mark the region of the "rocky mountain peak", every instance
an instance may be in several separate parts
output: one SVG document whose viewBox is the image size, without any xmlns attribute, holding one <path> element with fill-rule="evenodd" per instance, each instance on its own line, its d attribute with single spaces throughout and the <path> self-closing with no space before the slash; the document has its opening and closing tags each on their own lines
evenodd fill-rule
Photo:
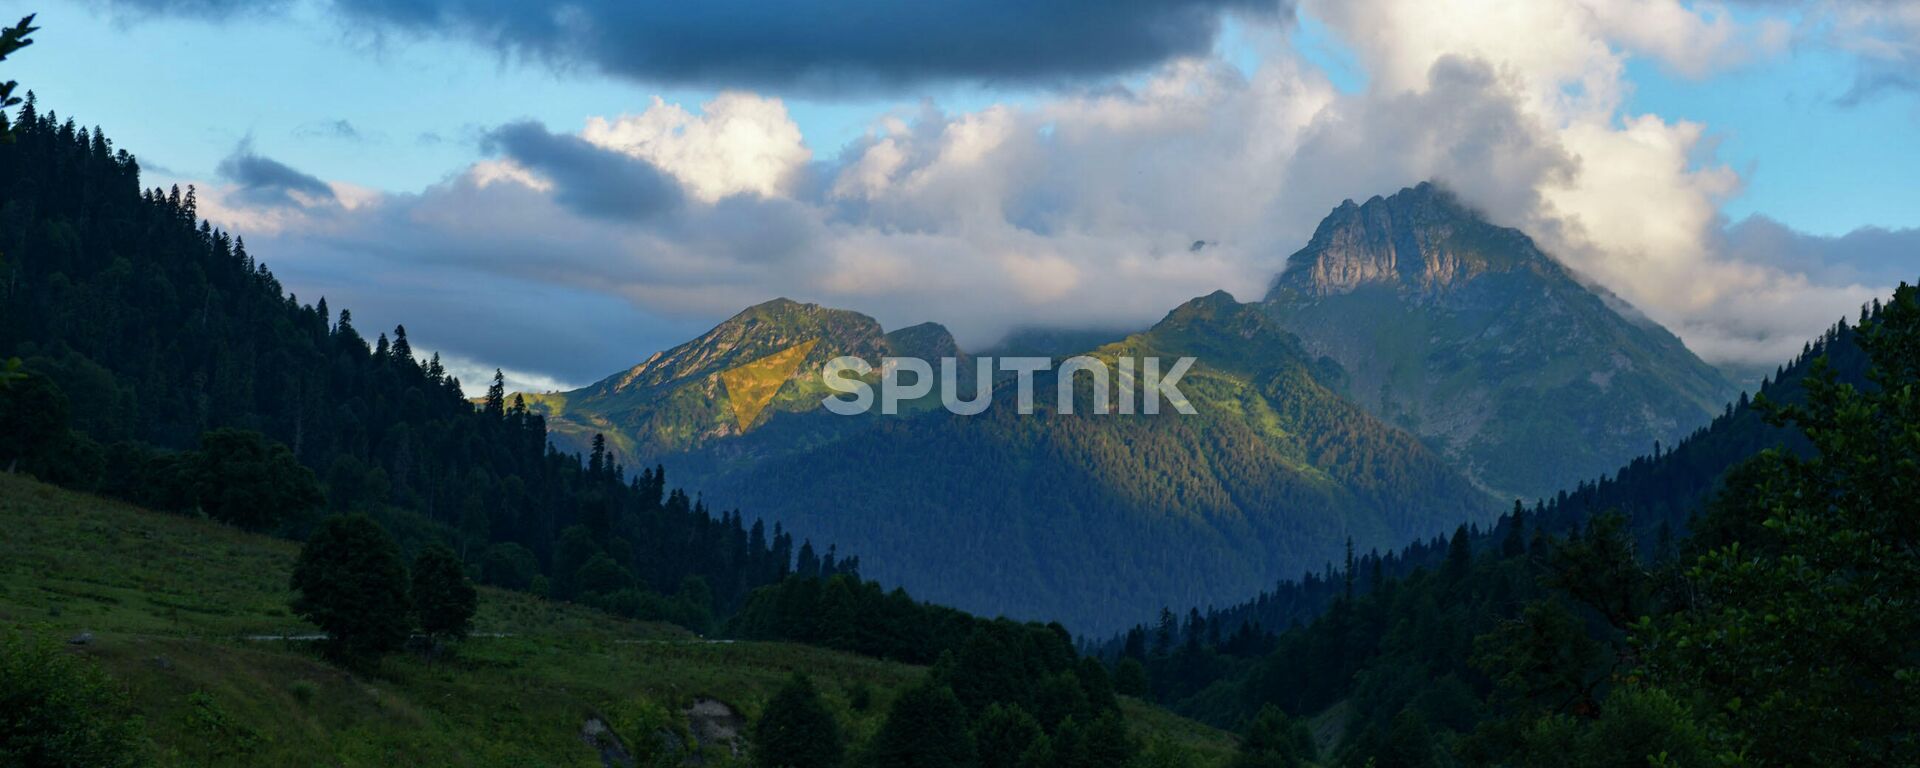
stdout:
<svg viewBox="0 0 1920 768">
<path fill-rule="evenodd" d="M 1386 197 L 1376 196 L 1359 205 L 1347 199 L 1320 222 L 1309 244 L 1294 255 L 1272 289 L 1275 295 L 1285 292 L 1311 297 L 1348 293 L 1366 285 L 1386 285 L 1413 292 L 1436 293 L 1487 271 L 1510 269 L 1523 263 L 1545 261 L 1524 233 L 1491 224 L 1448 191 L 1428 181 Z"/>
</svg>

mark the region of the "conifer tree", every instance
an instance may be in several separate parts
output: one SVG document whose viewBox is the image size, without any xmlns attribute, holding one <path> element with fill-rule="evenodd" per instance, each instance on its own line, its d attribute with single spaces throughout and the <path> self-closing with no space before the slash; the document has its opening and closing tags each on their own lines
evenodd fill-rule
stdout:
<svg viewBox="0 0 1920 768">
<path fill-rule="evenodd" d="M 754 727 L 751 754 L 755 768 L 836 768 L 842 764 L 845 747 L 842 732 L 832 713 L 827 708 L 811 679 L 802 673 L 795 673 L 769 702 Z"/>
<path fill-rule="evenodd" d="M 1526 530 L 1526 509 L 1520 500 L 1516 499 L 1509 520 L 1509 527 L 1502 541 L 1501 549 L 1502 557 L 1513 558 L 1525 553 L 1527 547 Z"/>
<path fill-rule="evenodd" d="M 962 768 L 975 762 L 975 745 L 968 727 L 966 710 L 950 688 L 929 680 L 902 693 L 895 701 L 868 750 L 873 765 L 888 768 Z"/>
<path fill-rule="evenodd" d="M 503 419 L 505 415 L 505 385 L 503 371 L 497 368 L 486 393 L 483 410 L 487 415 L 496 419 Z"/>
<path fill-rule="evenodd" d="M 39 28 L 31 26 L 36 14 L 29 14 L 20 20 L 15 26 L 8 28 L 0 28 L 0 61 L 4 61 L 9 55 L 33 43 L 28 36 Z M 4 113 L 4 109 L 21 103 L 21 98 L 13 95 L 18 85 L 15 80 L 0 81 L 0 141 L 12 142 L 13 138 L 10 125 Z"/>
</svg>

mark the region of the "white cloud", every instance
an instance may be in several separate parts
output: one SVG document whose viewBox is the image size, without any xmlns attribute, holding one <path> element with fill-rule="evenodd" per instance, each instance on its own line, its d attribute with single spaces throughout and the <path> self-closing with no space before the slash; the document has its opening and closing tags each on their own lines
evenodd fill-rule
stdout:
<svg viewBox="0 0 1920 768">
<path fill-rule="evenodd" d="M 655 97 L 650 108 L 637 115 L 624 115 L 614 119 L 591 118 L 581 136 L 593 144 L 645 160 L 674 176 L 696 197 L 709 203 L 729 195 L 745 193 L 769 196 L 785 192 L 795 173 L 812 158 L 797 125 L 790 119 L 781 100 L 728 91 L 705 104 L 698 115 Z"/>
<path fill-rule="evenodd" d="M 1173 61 L 1127 88 L 1054 94 L 1032 105 L 880 116 L 870 135 L 827 163 L 816 163 L 781 100 L 727 92 L 694 110 L 659 100 L 639 114 L 590 121 L 578 138 L 659 169 L 685 190 L 688 203 L 645 220 L 582 217 L 564 205 L 567 180 L 491 159 L 416 195 L 336 195 L 355 203 L 290 222 L 214 196 L 216 219 L 273 227 L 281 249 L 311 263 L 356 250 L 421 273 L 480 274 L 616 298 L 653 316 L 700 324 L 777 295 L 868 311 L 892 327 L 930 319 L 949 324 L 965 346 L 982 346 L 1013 326 L 1038 323 L 1101 327 L 1151 322 L 1185 299 L 1221 288 L 1252 300 L 1335 203 L 1439 179 L 1503 224 L 1522 227 L 1573 267 L 1676 331 L 1700 354 L 1716 361 L 1776 362 L 1879 286 L 1792 264 L 1741 258 L 1719 210 L 1741 186 L 1738 174 L 1713 160 L 1709 126 L 1623 110 L 1627 58 L 1646 55 L 1683 74 L 1705 75 L 1779 50 L 1782 32 L 1774 21 L 1743 25 L 1709 5 L 1663 0 L 1455 0 L 1328 0 L 1304 6 L 1350 45 L 1369 79 L 1362 93 L 1342 93 L 1303 59 L 1276 47 L 1251 74 L 1207 58 Z M 652 352 L 608 346 L 593 361 Z M 561 369 L 563 379 L 598 375 L 583 363 Z"/>
</svg>

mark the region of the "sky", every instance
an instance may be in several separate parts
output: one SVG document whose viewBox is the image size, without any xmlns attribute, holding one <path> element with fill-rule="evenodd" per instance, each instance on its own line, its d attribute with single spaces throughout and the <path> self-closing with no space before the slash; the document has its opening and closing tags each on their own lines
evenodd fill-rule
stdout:
<svg viewBox="0 0 1920 768">
<path fill-rule="evenodd" d="M 406 324 L 416 349 L 439 351 L 471 388 L 502 367 L 518 390 L 583 386 L 689 338 L 749 305 L 781 296 L 867 312 L 891 329 L 933 319 L 976 350 L 1018 327 L 1143 328 L 1186 299 L 1222 288 L 1253 301 L 1333 207 L 1433 179 L 1675 332 L 1707 361 L 1743 368 L 1783 362 L 1826 326 L 1920 270 L 1920 2 L 1889 0 L 1533 0 L 963 0 L 904 4 L 893 0 L 571 0 L 33 0 L 42 31 L 4 67 L 47 108 L 95 126 L 140 158 L 148 185 L 195 184 L 204 216 L 236 234 L 303 300 L 351 308 L 360 329 Z"/>
</svg>

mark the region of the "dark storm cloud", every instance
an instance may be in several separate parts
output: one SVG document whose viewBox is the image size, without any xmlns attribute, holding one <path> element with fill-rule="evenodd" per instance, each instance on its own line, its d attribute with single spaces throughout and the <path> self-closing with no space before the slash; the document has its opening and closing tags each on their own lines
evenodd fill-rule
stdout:
<svg viewBox="0 0 1920 768">
<path fill-rule="evenodd" d="M 535 122 L 525 121 L 494 128 L 482 141 L 487 152 L 502 154 L 553 182 L 555 201 L 581 215 L 620 220 L 645 218 L 677 206 L 683 197 L 676 181 L 646 161 L 592 145 L 577 136 L 552 134 Z"/>
<path fill-rule="evenodd" d="M 217 168 L 218 174 L 240 188 L 237 195 L 250 204 L 269 207 L 303 207 L 311 205 L 336 203 L 337 199 L 331 187 L 322 180 L 267 157 L 255 153 L 249 143 L 243 142 Z"/>
<path fill-rule="evenodd" d="M 585 66 L 632 80 L 675 85 L 798 89 L 820 93 L 874 91 L 933 81 L 975 81 L 1042 84 L 1134 71 L 1171 58 L 1208 51 L 1227 12 L 1268 19 L 1291 19 L 1294 0 L 781 0 L 578 0 L 564 4 L 507 0 L 332 0 L 338 13 L 379 33 L 388 30 L 463 38 L 502 53 L 563 66 Z M 173 10 L 200 16 L 246 12 L 250 4 L 231 0 L 108 0 L 118 5 L 149 12 Z"/>
</svg>

